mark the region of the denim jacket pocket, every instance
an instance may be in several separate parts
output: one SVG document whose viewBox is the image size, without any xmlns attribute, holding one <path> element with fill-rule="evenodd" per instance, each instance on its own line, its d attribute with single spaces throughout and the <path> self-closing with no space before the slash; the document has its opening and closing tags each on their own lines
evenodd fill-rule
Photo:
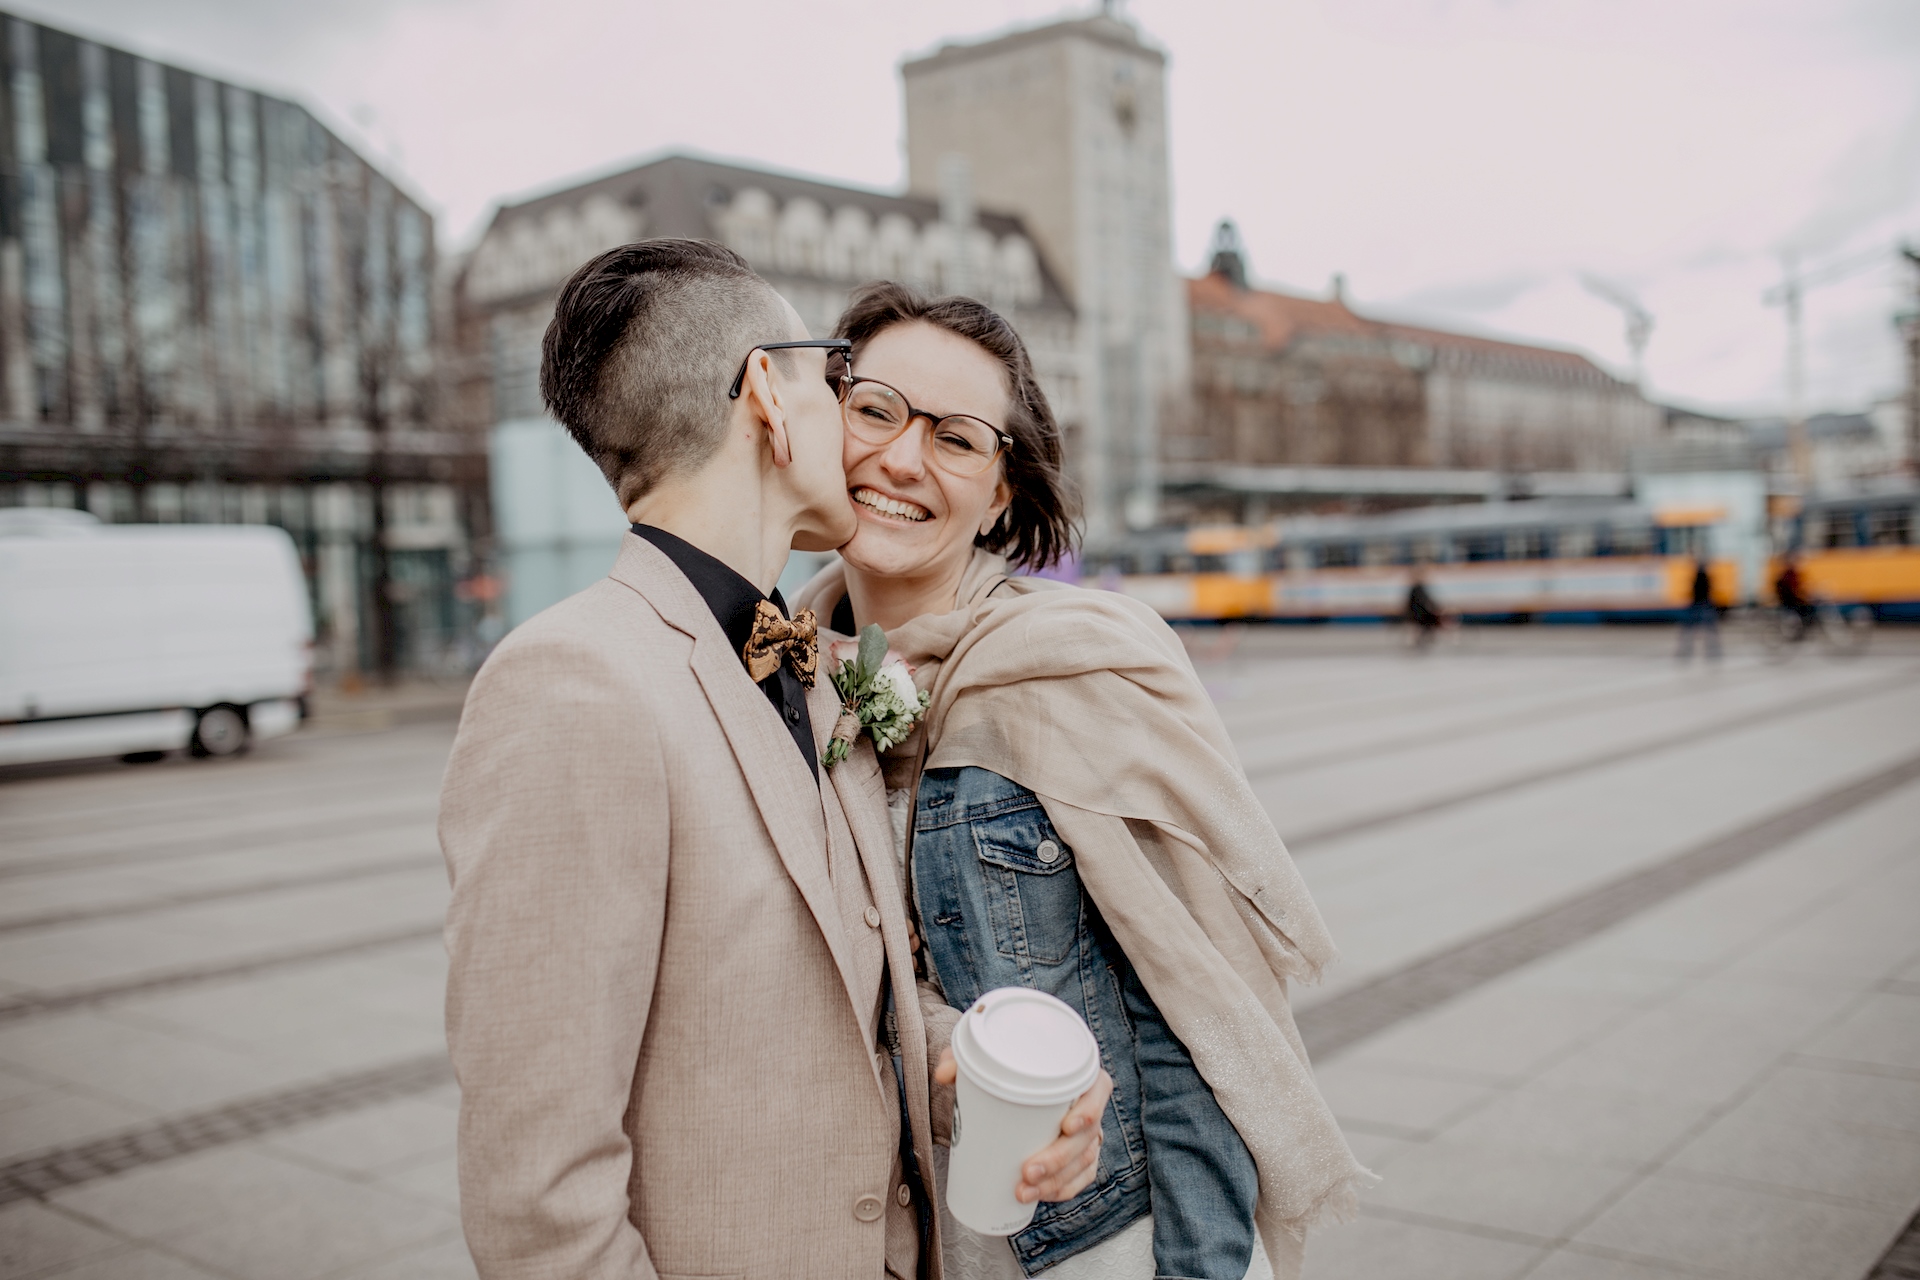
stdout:
<svg viewBox="0 0 1920 1280">
<path fill-rule="evenodd" d="M 997 951 L 1024 964 L 1059 965 L 1072 957 L 1083 928 L 1081 890 L 1072 852 L 1053 830 L 1044 810 L 1038 804 L 974 821 L 970 824 L 987 891 L 988 911 Z"/>
</svg>

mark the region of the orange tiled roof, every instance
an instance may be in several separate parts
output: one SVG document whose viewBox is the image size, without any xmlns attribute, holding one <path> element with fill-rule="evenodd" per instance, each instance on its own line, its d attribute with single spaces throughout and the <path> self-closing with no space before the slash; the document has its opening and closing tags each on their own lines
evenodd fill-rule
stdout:
<svg viewBox="0 0 1920 1280">
<path fill-rule="evenodd" d="M 1259 289 L 1240 290 L 1221 274 L 1211 274 L 1187 281 L 1190 311 L 1230 315 L 1257 328 L 1262 347 L 1278 353 L 1307 333 L 1341 333 L 1385 339 L 1397 338 L 1470 355 L 1544 363 L 1571 372 L 1606 375 L 1584 355 L 1562 349 L 1523 344 L 1368 318 L 1355 313 L 1341 301 L 1311 298 Z"/>
</svg>

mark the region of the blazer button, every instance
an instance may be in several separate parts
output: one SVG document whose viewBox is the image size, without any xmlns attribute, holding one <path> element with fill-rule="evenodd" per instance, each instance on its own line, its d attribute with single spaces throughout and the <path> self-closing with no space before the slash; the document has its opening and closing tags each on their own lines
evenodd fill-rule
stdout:
<svg viewBox="0 0 1920 1280">
<path fill-rule="evenodd" d="M 906 1184 L 902 1184 L 898 1189 L 896 1198 L 899 1205 L 905 1207 L 911 1205 L 912 1195 L 910 1187 Z"/>
<path fill-rule="evenodd" d="M 871 928 L 878 928 L 881 922 L 881 916 L 876 907 L 869 905 L 862 914 L 867 925 Z"/>
<path fill-rule="evenodd" d="M 1057 861 L 1060 855 L 1060 847 L 1053 839 L 1045 839 L 1037 846 L 1036 855 L 1043 864 L 1051 864 Z"/>
<path fill-rule="evenodd" d="M 873 1222 L 879 1219 L 883 1210 L 882 1200 L 877 1196 L 868 1194 L 857 1199 L 853 1209 L 855 1218 L 863 1222 Z"/>
</svg>

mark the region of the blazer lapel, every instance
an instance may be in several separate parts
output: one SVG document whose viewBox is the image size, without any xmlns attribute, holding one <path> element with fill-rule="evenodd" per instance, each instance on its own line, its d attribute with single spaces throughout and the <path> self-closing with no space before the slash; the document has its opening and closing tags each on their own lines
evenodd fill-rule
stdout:
<svg viewBox="0 0 1920 1280">
<path fill-rule="evenodd" d="M 891 820 L 886 807 L 885 783 L 870 740 L 862 740 L 829 774 L 882 918 L 882 933 L 901 1046 L 901 1072 L 917 1159 L 932 1195 L 932 1141 L 930 1075 L 926 1034 L 907 932 L 906 894 L 895 858 Z M 817 688 L 809 707 L 822 748 L 833 726 L 829 718 L 823 732 L 819 726 L 840 709 L 837 695 L 822 700 Z"/>
<path fill-rule="evenodd" d="M 704 600 L 669 558 L 643 539 L 629 533 L 610 576 L 645 596 L 665 621 L 694 640 L 690 664 L 729 743 L 782 862 L 815 919 L 848 992 L 858 1027 L 867 1024 L 874 993 L 856 991 L 853 967 L 828 872 L 825 820 L 819 792 L 805 765 L 795 758 L 795 743 L 762 691 L 750 680 Z"/>
</svg>

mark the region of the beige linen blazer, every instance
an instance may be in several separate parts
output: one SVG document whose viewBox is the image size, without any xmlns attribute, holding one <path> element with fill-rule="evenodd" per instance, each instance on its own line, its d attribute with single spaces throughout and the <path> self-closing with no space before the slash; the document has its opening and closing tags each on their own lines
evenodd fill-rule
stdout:
<svg viewBox="0 0 1920 1280">
<path fill-rule="evenodd" d="M 662 552 L 630 534 L 610 577 L 513 630 L 473 682 L 443 787 L 440 834 L 451 878 L 447 1036 L 462 1095 L 458 1159 L 464 1232 L 482 1278 L 816 1277 L 828 1280 L 913 1273 L 913 1210 L 900 1204 L 898 1097 L 889 1056 L 877 1052 L 882 955 L 892 982 L 915 1150 L 922 1170 L 933 1169 L 929 1066 L 953 1021 L 937 994 L 916 989 L 881 777 L 867 741 L 816 785 L 778 713 L 749 678 L 702 597 Z M 818 740 L 831 731 L 839 701 L 823 677 L 808 703 Z M 926 1263 L 938 1275 L 937 1240 Z"/>
</svg>

